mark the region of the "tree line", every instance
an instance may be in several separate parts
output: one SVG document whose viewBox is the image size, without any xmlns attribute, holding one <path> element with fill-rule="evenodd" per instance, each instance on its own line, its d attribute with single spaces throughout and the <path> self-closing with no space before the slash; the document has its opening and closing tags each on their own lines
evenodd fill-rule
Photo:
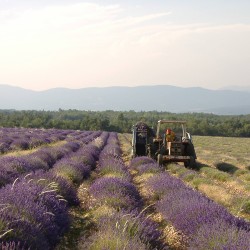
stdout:
<svg viewBox="0 0 250 250">
<path fill-rule="evenodd" d="M 147 123 L 151 127 L 156 128 L 157 121 L 161 119 L 174 120 L 186 120 L 189 133 L 196 135 L 221 136 L 246 137 L 250 137 L 250 115 L 242 115 L 236 116 L 199 113 L 176 113 L 152 111 L 146 111 L 136 112 L 132 110 L 127 112 L 109 110 L 105 111 L 91 111 L 69 110 L 63 110 L 59 109 L 58 111 L 32 111 L 0 110 L 0 127 L 14 127 L 37 128 L 52 128 L 63 129 L 86 130 L 95 130 L 114 131 L 122 133 L 130 133 L 133 125 L 140 121 Z"/>
</svg>

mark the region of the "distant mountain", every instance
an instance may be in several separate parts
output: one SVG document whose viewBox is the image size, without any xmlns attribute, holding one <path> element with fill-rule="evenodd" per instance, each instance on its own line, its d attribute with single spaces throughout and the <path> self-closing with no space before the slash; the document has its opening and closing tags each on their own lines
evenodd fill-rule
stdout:
<svg viewBox="0 0 250 250">
<path fill-rule="evenodd" d="M 229 86 L 221 88 L 220 90 L 228 90 L 241 91 L 245 91 L 250 92 L 250 86 L 241 86 L 231 85 L 233 86 Z"/>
<path fill-rule="evenodd" d="M 71 109 L 99 111 L 107 110 L 124 111 L 134 110 L 137 111 L 153 111 L 151 110 L 174 112 L 172 113 L 191 112 L 202 112 L 220 114 L 230 114 L 234 115 L 245 114 L 250 114 L 250 92 L 243 91 L 223 90 L 210 90 L 196 87 L 188 88 L 184 88 L 167 85 L 128 87 L 107 87 L 99 88 L 95 87 L 87 88 L 75 89 L 57 88 L 44 91 L 34 91 L 6 85 L 0 85 L 0 109 L 33 110 L 46 110 Z"/>
</svg>

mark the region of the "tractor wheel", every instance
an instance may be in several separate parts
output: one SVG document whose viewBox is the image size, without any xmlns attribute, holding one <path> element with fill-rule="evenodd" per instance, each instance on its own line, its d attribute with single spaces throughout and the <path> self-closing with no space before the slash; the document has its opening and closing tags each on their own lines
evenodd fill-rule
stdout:
<svg viewBox="0 0 250 250">
<path fill-rule="evenodd" d="M 197 167 L 197 165 L 194 157 L 192 156 L 190 156 L 190 160 L 184 162 L 184 166 L 188 168 L 196 169 Z"/>
<path fill-rule="evenodd" d="M 159 165 L 162 165 L 163 161 L 163 157 L 162 154 L 158 154 L 157 157 L 157 161 Z"/>
</svg>

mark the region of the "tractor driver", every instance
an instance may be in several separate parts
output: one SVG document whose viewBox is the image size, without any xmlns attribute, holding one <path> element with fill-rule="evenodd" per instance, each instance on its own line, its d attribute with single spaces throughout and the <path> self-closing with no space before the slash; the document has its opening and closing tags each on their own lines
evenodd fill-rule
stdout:
<svg viewBox="0 0 250 250">
<path fill-rule="evenodd" d="M 169 127 L 166 131 L 166 141 L 169 142 L 173 142 L 175 139 L 175 135 L 174 131 L 172 131 Z"/>
</svg>

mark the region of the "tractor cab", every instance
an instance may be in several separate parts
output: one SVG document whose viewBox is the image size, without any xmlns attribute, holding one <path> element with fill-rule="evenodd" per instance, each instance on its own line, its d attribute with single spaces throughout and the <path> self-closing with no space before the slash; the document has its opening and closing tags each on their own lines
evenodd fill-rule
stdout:
<svg viewBox="0 0 250 250">
<path fill-rule="evenodd" d="M 195 158 L 196 160 L 196 155 L 192 141 L 191 135 L 186 130 L 186 121 L 179 121 L 159 120 L 157 126 L 157 131 L 156 136 L 153 141 L 156 149 L 156 153 L 155 154 L 157 158 L 158 163 L 160 164 L 172 162 L 183 162 L 186 167 L 191 167 L 196 168 Z"/>
</svg>

